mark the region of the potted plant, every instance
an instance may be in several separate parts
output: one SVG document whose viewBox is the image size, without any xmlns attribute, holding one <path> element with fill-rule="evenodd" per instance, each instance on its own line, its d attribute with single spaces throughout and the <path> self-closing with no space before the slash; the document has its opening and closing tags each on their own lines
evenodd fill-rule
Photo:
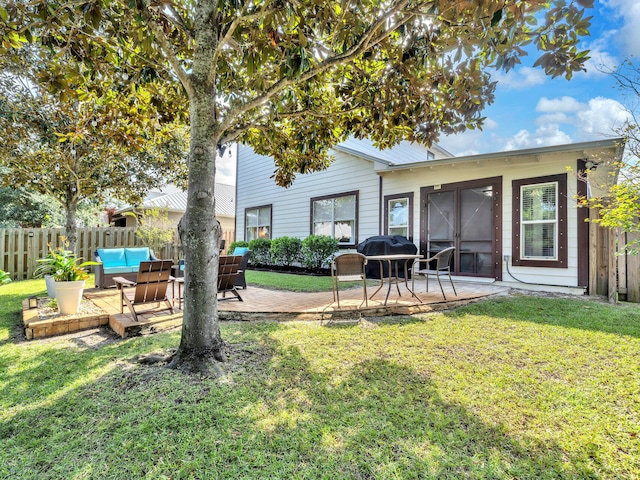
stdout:
<svg viewBox="0 0 640 480">
<path fill-rule="evenodd" d="M 56 250 L 50 249 L 48 256 L 38 261 L 42 264 L 36 270 L 36 276 L 40 276 L 51 275 L 55 283 L 55 297 L 57 302 L 59 313 L 65 315 L 77 313 L 82 297 L 85 279 L 89 276 L 85 268 L 90 265 L 96 265 L 99 263 L 90 261 L 78 263 L 81 259 L 77 258 L 74 252 L 60 247 Z"/>
<path fill-rule="evenodd" d="M 49 252 L 46 257 L 38 260 L 39 265 L 34 272 L 34 278 L 44 278 L 46 284 L 47 294 L 51 299 L 55 298 L 55 285 L 54 274 L 59 268 L 65 264 L 66 260 L 69 256 L 75 257 L 75 254 L 70 250 L 60 247 L 54 250 L 49 243 Z"/>
</svg>

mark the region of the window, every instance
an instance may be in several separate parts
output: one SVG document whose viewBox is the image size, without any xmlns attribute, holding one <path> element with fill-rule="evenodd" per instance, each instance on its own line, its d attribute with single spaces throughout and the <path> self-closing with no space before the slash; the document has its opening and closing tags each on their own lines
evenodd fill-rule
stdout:
<svg viewBox="0 0 640 480">
<path fill-rule="evenodd" d="M 315 235 L 326 235 L 337 239 L 340 245 L 355 245 L 357 242 L 357 216 L 358 192 L 348 192 L 343 194 L 312 198 L 311 201 L 311 233 Z"/>
<path fill-rule="evenodd" d="M 533 179 L 519 180 L 513 182 L 514 229 L 513 236 L 514 265 L 531 266 L 541 266 L 567 268 L 566 199 L 566 174 Z"/>
<path fill-rule="evenodd" d="M 413 192 L 401 194 L 385 196 L 385 235 L 398 235 L 403 236 L 412 241 L 413 233 L 413 227 L 412 223 L 413 215 Z"/>
<path fill-rule="evenodd" d="M 245 210 L 245 241 L 249 242 L 254 239 L 261 238 L 271 238 L 271 205 L 266 205 L 264 206 L 249 208 Z"/>
</svg>

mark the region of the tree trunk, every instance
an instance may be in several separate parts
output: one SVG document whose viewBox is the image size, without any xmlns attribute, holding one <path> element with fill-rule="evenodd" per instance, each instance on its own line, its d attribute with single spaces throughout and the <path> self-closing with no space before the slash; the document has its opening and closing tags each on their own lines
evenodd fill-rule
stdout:
<svg viewBox="0 0 640 480">
<path fill-rule="evenodd" d="M 77 209 L 77 201 L 67 201 L 64 206 L 65 208 L 66 219 L 65 228 L 65 235 L 69 250 L 75 251 L 77 240 L 77 227 L 76 223 Z"/>
<path fill-rule="evenodd" d="M 210 11 L 202 11 L 195 17 L 202 21 L 196 28 L 197 35 L 192 76 L 192 92 L 190 96 L 190 126 L 191 140 L 189 156 L 188 197 L 185 214 L 180 223 L 180 232 L 185 258 L 184 311 L 180 346 L 169 367 L 192 372 L 221 374 L 220 362 L 225 362 L 224 342 L 221 337 L 218 318 L 217 281 L 219 258 L 219 241 L 221 233 L 215 214 L 215 164 L 219 134 L 215 135 L 217 125 L 214 117 L 215 95 L 210 86 L 208 76 L 216 41 L 212 34 L 214 29 L 208 23 L 213 17 L 213 2 L 203 2 L 199 5 L 208 4 Z"/>
</svg>

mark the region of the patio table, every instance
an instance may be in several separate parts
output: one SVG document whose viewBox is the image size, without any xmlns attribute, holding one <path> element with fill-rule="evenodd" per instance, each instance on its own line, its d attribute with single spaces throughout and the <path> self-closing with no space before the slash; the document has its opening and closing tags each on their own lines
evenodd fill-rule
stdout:
<svg viewBox="0 0 640 480">
<path fill-rule="evenodd" d="M 408 263 L 411 262 L 411 265 L 417 259 L 423 258 L 422 255 L 416 254 L 388 254 L 386 255 L 378 255 L 366 256 L 368 261 L 378 261 L 380 266 L 380 276 L 381 282 L 378 288 L 369 298 L 371 299 L 383 288 L 385 279 L 383 272 L 383 266 L 384 262 L 388 262 L 388 277 L 386 277 L 388 284 L 387 292 L 384 304 L 386 307 L 389 297 L 392 283 L 395 279 L 396 288 L 400 297 L 401 295 L 398 283 L 398 263 L 403 262 L 405 288 L 421 303 L 424 303 L 422 301 L 409 286 L 408 281 Z"/>
</svg>

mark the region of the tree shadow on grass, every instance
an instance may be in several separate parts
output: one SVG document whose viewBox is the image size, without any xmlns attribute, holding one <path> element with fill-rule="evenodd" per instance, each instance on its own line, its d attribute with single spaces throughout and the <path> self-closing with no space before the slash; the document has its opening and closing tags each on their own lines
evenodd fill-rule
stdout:
<svg viewBox="0 0 640 480">
<path fill-rule="evenodd" d="M 11 395 L 11 403 L 28 407 L 0 419 L 0 478 L 59 478 L 80 477 L 103 478 L 335 478 L 346 479 L 383 478 L 595 478 L 594 457 L 585 457 L 563 450 L 557 443 L 526 435 L 526 430 L 511 433 L 507 426 L 488 422 L 459 402 L 447 399 L 451 392 L 441 391 L 428 375 L 372 353 L 357 362 L 346 358 L 339 372 L 322 366 L 321 359 L 306 357 L 300 346 L 284 344 L 273 335 L 284 327 L 275 323 L 252 326 L 249 333 L 242 329 L 226 378 L 208 379 L 155 367 L 150 369 L 129 363 L 99 375 L 93 373 L 118 359 L 118 366 L 148 345 L 130 341 L 101 347 L 98 352 L 80 353 L 68 349 L 50 350 L 42 353 L 41 363 L 30 365 L 29 383 L 49 382 L 52 375 L 60 378 L 45 390 L 29 385 L 16 391 L 21 374 L 16 372 L 0 395 Z M 47 372 L 46 365 L 63 363 L 63 356 L 70 356 L 67 372 Z M 340 332 L 330 342 L 341 339 Z"/>
</svg>

